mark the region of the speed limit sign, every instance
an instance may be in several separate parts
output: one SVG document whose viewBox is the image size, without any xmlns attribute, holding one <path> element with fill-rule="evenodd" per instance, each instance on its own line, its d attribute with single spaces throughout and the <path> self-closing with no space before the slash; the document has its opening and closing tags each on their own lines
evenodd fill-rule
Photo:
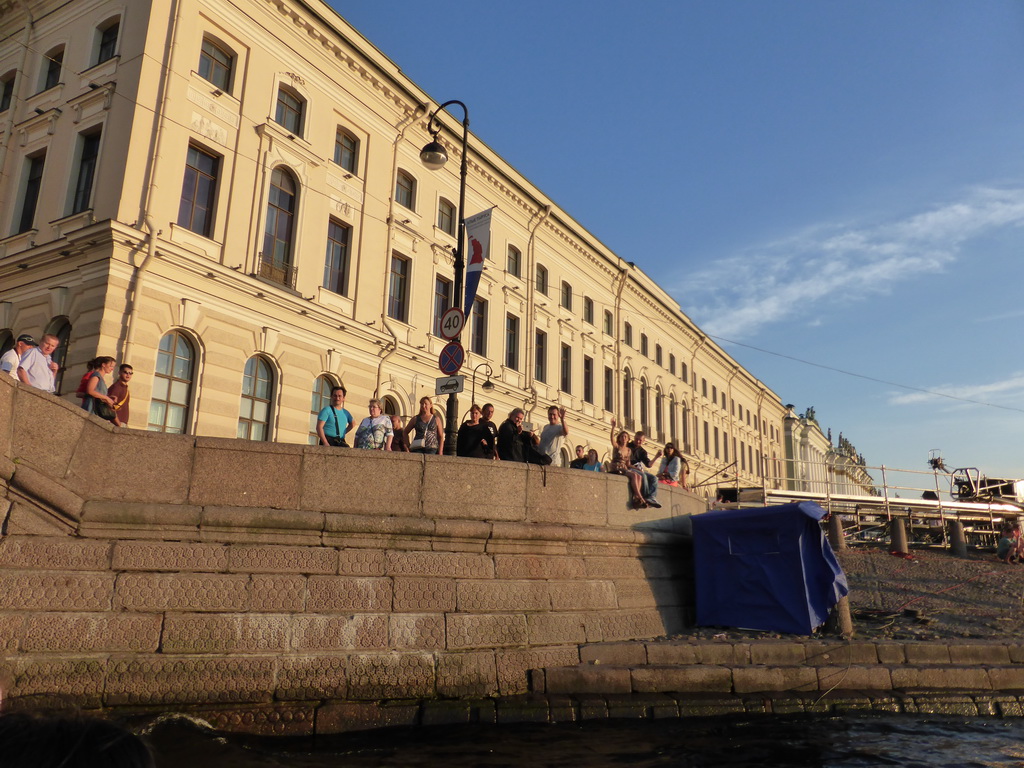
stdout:
<svg viewBox="0 0 1024 768">
<path fill-rule="evenodd" d="M 443 315 L 440 324 L 440 333 L 443 338 L 447 340 L 451 340 L 457 338 L 461 333 L 465 324 L 465 313 L 458 307 L 449 308 Z"/>
</svg>

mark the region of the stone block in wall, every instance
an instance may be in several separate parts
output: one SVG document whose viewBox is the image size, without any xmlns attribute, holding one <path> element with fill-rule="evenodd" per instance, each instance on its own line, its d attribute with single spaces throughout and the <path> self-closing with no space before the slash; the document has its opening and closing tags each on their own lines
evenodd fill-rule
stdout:
<svg viewBox="0 0 1024 768">
<path fill-rule="evenodd" d="M 202 509 L 200 525 L 200 538 L 204 540 L 242 543 L 291 544 L 315 546 L 321 544 L 324 521 L 323 514 L 294 509 L 278 509 L 266 507 L 216 506 L 211 505 Z"/>
<path fill-rule="evenodd" d="M 750 643 L 750 663 L 768 665 L 802 665 L 805 661 L 806 655 L 804 645 L 800 643 L 778 642 L 768 642 L 764 643 Z"/>
<path fill-rule="evenodd" d="M 431 549 L 435 526 L 434 520 L 414 517 L 399 517 L 388 515 L 363 515 L 324 512 L 323 544 L 330 546 L 379 549 L 383 546 L 382 538 L 387 538 L 390 546 L 398 546 L 395 542 L 402 541 L 407 549 Z M 412 542 L 422 538 L 422 544 L 409 546 L 408 542 Z"/>
<path fill-rule="evenodd" d="M 102 431 L 105 427 L 88 421 L 81 408 L 52 395 L 46 394 L 28 387 L 20 386 L 16 391 L 10 456 L 16 461 L 27 464 L 47 476 L 60 480 L 66 477 L 73 456 L 85 430 Z"/>
<path fill-rule="evenodd" d="M 327 613 L 343 611 L 391 611 L 393 593 L 391 580 L 386 578 L 338 576 L 310 576 L 307 582 L 307 593 L 306 610 L 315 613 Z"/>
<path fill-rule="evenodd" d="M 551 523 L 575 525 L 604 526 L 607 522 L 607 493 L 610 481 L 609 476 L 558 468 L 550 468 L 546 471 L 532 471 L 527 473 L 526 494 L 527 521 L 537 523 Z"/>
<path fill-rule="evenodd" d="M 17 499 L 9 502 L 0 500 L 0 507 L 3 507 L 5 503 L 9 503 L 9 511 L 6 511 L 6 534 L 12 536 L 69 536 L 75 534 L 75 522 L 62 516 L 56 515 L 47 509 L 22 499 Z"/>
<path fill-rule="evenodd" d="M 551 608 L 556 611 L 612 609 L 616 607 L 616 586 L 610 581 L 550 581 Z"/>
<path fill-rule="evenodd" d="M 435 547 L 444 545 L 444 539 L 455 540 L 466 544 L 473 543 L 480 545 L 484 544 L 491 537 L 492 525 L 489 521 L 466 519 L 449 519 L 439 518 L 434 520 Z"/>
<path fill-rule="evenodd" d="M 602 639 L 606 641 L 640 639 L 662 636 L 666 634 L 664 622 L 658 610 L 651 609 L 647 610 L 623 610 L 602 614 L 601 620 L 602 626 Z"/>
<path fill-rule="evenodd" d="M 204 711 L 201 716 L 215 731 L 230 732 L 240 732 L 251 735 L 264 736 L 309 736 L 315 732 L 316 707 L 308 705 L 264 705 L 241 708 L 226 708 L 222 711 L 210 712 Z"/>
<path fill-rule="evenodd" d="M 991 690 L 992 684 L 987 670 L 983 668 L 946 665 L 936 666 L 911 666 L 895 667 L 891 669 L 892 688 L 904 690 L 925 689 L 969 690 L 978 691 Z"/>
<path fill-rule="evenodd" d="M 283 651 L 287 646 L 289 618 L 284 616 L 261 614 L 214 615 L 210 614 L 187 614 L 170 613 L 165 616 L 162 635 L 161 652 L 170 654 L 203 653 L 245 653 L 273 651 Z"/>
<path fill-rule="evenodd" d="M 336 574 L 338 570 L 338 551 L 332 548 L 259 545 L 245 545 L 239 544 L 229 548 L 229 571 L 249 573 L 290 573 L 313 574 Z"/>
<path fill-rule="evenodd" d="M 411 698 L 432 696 L 435 689 L 435 669 L 432 655 L 424 653 L 393 653 L 378 654 L 353 654 L 349 656 L 348 669 L 348 698 L 353 699 Z"/>
<path fill-rule="evenodd" d="M 632 688 L 629 668 L 622 668 L 586 665 L 579 666 L 547 668 L 545 672 L 545 691 L 550 694 L 629 694 Z"/>
<path fill-rule="evenodd" d="M 300 502 L 296 508 L 321 512 L 380 515 L 381 494 L 355 493 L 353 489 L 364 488 L 376 478 L 386 486 L 387 514 L 395 517 L 420 516 L 420 494 L 423 471 L 421 454 L 362 451 L 356 450 L 340 451 L 313 446 L 303 448 Z"/>
<path fill-rule="evenodd" d="M 400 650 L 443 650 L 446 646 L 445 619 L 442 614 L 427 614 L 393 613 L 388 618 L 388 634 L 387 647 Z"/>
<path fill-rule="evenodd" d="M 27 620 L 26 615 L 7 613 L 0 613 L 0 651 L 13 651 L 17 650 L 22 632 Z M 2 690 L 2 683 L 0 683 L 0 690 Z"/>
<path fill-rule="evenodd" d="M 583 558 L 586 570 L 586 575 L 592 578 L 635 579 L 644 579 L 646 575 L 641 561 L 635 555 L 630 557 L 608 556 L 589 556 Z"/>
<path fill-rule="evenodd" d="M 419 723 L 420 712 L 419 703 L 403 701 L 390 702 L 367 701 L 357 702 L 328 703 L 318 708 L 316 720 L 316 733 L 321 734 L 330 734 L 373 729 L 415 725 Z"/>
<path fill-rule="evenodd" d="M 202 506 L 237 506 L 294 510 L 303 509 L 300 505 L 303 447 L 280 443 L 244 441 L 222 438 L 197 437 L 195 441 L 195 456 L 188 502 Z"/>
<path fill-rule="evenodd" d="M 29 614 L 26 618 L 21 644 L 22 650 L 26 652 L 56 652 L 79 653 L 120 652 L 154 652 L 160 647 L 161 617 L 156 614 L 134 614 L 122 613 L 53 613 Z"/>
<path fill-rule="evenodd" d="M 22 570 L 0 571 L 0 609 L 26 611 L 110 611 L 114 587 L 114 573 L 106 573 Z"/>
<path fill-rule="evenodd" d="M 735 693 L 746 693 L 780 691 L 807 691 L 818 690 L 818 677 L 816 668 L 804 667 L 749 666 L 733 668 L 732 673 Z"/>
<path fill-rule="evenodd" d="M 439 654 L 437 662 L 437 679 L 436 686 L 438 695 L 448 697 L 487 697 L 495 695 L 498 691 L 497 670 L 493 651 L 477 651 L 473 652 Z"/>
<path fill-rule="evenodd" d="M 587 641 L 587 624 L 594 621 L 593 615 L 585 613 L 552 613 L 547 612 L 526 614 L 529 645 L 581 644 Z"/>
<path fill-rule="evenodd" d="M 343 655 L 317 654 L 318 655 L 286 656 L 281 658 L 275 689 L 275 698 L 283 700 L 308 701 L 322 699 L 345 699 L 347 688 L 346 665 L 347 657 Z"/>
<path fill-rule="evenodd" d="M 75 539 L 64 537 L 24 537 L 8 535 L 0 541 L 0 569 L 33 569 L 43 567 L 50 569 L 76 571 L 81 570 L 102 571 L 111 567 L 111 542 Z"/>
<path fill-rule="evenodd" d="M 198 539 L 201 511 L 199 507 L 181 505 L 137 503 L 89 500 L 84 505 L 79 530 L 81 535 L 95 538 L 126 539 Z"/>
<path fill-rule="evenodd" d="M 495 538 L 486 543 L 485 551 L 492 554 L 541 554 L 551 556 L 565 556 L 570 554 L 571 543 L 564 541 L 522 540 L 501 539 Z"/>
<path fill-rule="evenodd" d="M 276 660 L 270 656 L 250 656 L 234 654 L 228 657 L 206 656 L 153 656 L 111 657 L 108 666 L 104 699 L 107 705 L 131 705 L 269 701 L 274 689 Z"/>
<path fill-rule="evenodd" d="M 682 642 L 675 643 L 671 642 L 651 642 L 646 644 L 648 662 L 653 665 L 685 665 L 701 663 L 698 646 L 690 643 Z"/>
<path fill-rule="evenodd" d="M 99 706 L 104 689 L 104 660 L 95 658 L 64 658 L 58 659 L 34 656 L 26 656 L 14 660 L 13 684 L 4 694 L 13 698 L 31 696 L 36 697 L 50 695 L 67 703 L 74 703 L 80 706 Z"/>
<path fill-rule="evenodd" d="M 805 664 L 819 666 L 840 665 L 844 664 L 869 665 L 880 663 L 876 643 L 863 642 L 859 643 L 813 642 L 804 645 L 805 655 Z"/>
<path fill-rule="evenodd" d="M 82 497 L 67 486 L 67 480 L 57 479 L 25 463 L 18 463 L 10 486 L 28 500 L 36 503 L 56 515 L 70 521 L 79 520 L 84 502 Z"/>
<path fill-rule="evenodd" d="M 579 664 L 579 654 L 577 645 L 545 648 L 496 650 L 495 657 L 498 673 L 499 692 L 504 697 L 528 692 L 528 671 L 557 667 L 574 666 Z"/>
<path fill-rule="evenodd" d="M 950 663 L 950 658 L 948 645 L 929 643 L 927 644 L 904 644 L 904 652 L 906 656 L 906 662 L 909 664 L 946 664 Z"/>
<path fill-rule="evenodd" d="M 249 610 L 253 612 L 272 612 L 293 613 L 303 611 L 305 607 L 306 587 L 306 577 L 295 575 L 280 575 L 252 574 L 248 585 L 249 599 Z"/>
<path fill-rule="evenodd" d="M 446 615 L 446 625 L 447 645 L 448 649 L 489 648 L 527 645 L 528 636 L 525 616 L 521 614 L 472 614 L 450 613 Z"/>
<path fill-rule="evenodd" d="M 145 541 L 115 541 L 112 560 L 114 570 L 123 571 L 169 571 L 222 572 L 228 569 L 228 549 L 225 545 L 195 542 Z"/>
<path fill-rule="evenodd" d="M 394 577 L 394 585 L 393 610 L 397 612 L 411 612 L 415 613 L 432 612 L 450 612 L 456 610 L 456 584 L 455 579 L 415 577 Z"/>
<path fill-rule="evenodd" d="M 580 658 L 582 662 L 616 666 L 631 666 L 644 665 L 648 663 L 646 646 L 642 643 L 636 642 L 620 642 L 618 643 L 600 643 L 586 645 L 580 649 Z"/>
<path fill-rule="evenodd" d="M 583 558 L 577 557 L 519 554 L 499 555 L 494 555 L 495 576 L 500 579 L 571 579 L 582 578 L 587 574 Z"/>
<path fill-rule="evenodd" d="M 631 678 L 633 690 L 639 693 L 668 692 L 691 693 L 727 693 L 732 690 L 733 680 L 733 671 L 726 667 L 694 664 L 677 667 L 656 667 L 652 666 L 638 667 L 631 670 Z"/>
<path fill-rule="evenodd" d="M 138 430 L 110 430 L 86 428 L 82 433 L 69 468 L 68 483 L 87 499 L 144 503 L 187 504 L 193 469 L 195 438 L 187 435 L 174 435 Z"/>
<path fill-rule="evenodd" d="M 457 610 L 461 612 L 486 611 L 545 611 L 551 609 L 550 585 L 546 582 L 534 581 L 510 581 L 490 579 L 488 580 L 459 580 L 456 585 L 457 593 Z"/>
<path fill-rule="evenodd" d="M 342 575 L 365 576 L 380 576 L 385 574 L 385 553 L 378 549 L 357 549 L 351 548 L 340 550 L 339 555 L 338 573 Z"/>
<path fill-rule="evenodd" d="M 963 665 L 977 664 L 998 665 L 1010 663 L 1010 655 L 1006 646 L 1001 644 L 971 644 L 969 645 L 949 645 L 948 649 L 951 663 Z"/>
<path fill-rule="evenodd" d="M 248 609 L 248 577 L 243 575 L 205 574 L 201 573 L 122 573 L 117 576 L 115 602 L 116 608 L 142 612 L 167 611 L 214 612 L 240 612 Z"/>
<path fill-rule="evenodd" d="M 294 650 L 302 651 L 383 650 L 388 647 L 388 616 L 384 614 L 326 615 L 300 614 L 292 618 L 291 645 Z"/>
<path fill-rule="evenodd" d="M 1024 668 L 1004 666 L 1006 667 L 994 667 L 987 670 L 992 690 L 1024 690 Z"/>
<path fill-rule="evenodd" d="M 891 690 L 893 686 L 889 668 L 882 666 L 866 666 L 850 665 L 843 666 L 817 667 L 819 689 L 824 691 L 829 689 L 848 690 Z"/>
<path fill-rule="evenodd" d="M 423 515 L 428 518 L 452 518 L 491 521 L 496 520 L 525 520 L 527 512 L 525 491 L 527 470 L 526 465 L 515 465 L 502 462 L 482 465 L 479 459 L 428 457 L 423 466 Z M 484 465 L 487 471 L 479 471 Z"/>
<path fill-rule="evenodd" d="M 386 574 L 394 576 L 438 576 L 450 578 L 485 579 L 494 578 L 494 564 L 491 557 L 483 554 L 442 552 L 410 552 L 389 550 L 386 554 Z"/>
</svg>

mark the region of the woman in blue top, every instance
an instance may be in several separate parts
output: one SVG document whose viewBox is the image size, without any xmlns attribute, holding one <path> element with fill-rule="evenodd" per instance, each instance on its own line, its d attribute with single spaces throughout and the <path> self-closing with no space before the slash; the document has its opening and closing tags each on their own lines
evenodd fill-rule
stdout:
<svg viewBox="0 0 1024 768">
<path fill-rule="evenodd" d="M 103 403 L 109 406 L 113 406 L 113 400 L 107 396 L 107 385 L 104 377 L 111 374 L 116 364 L 115 358 L 107 356 L 100 356 L 93 361 L 94 368 L 86 383 L 82 406 L 87 412 L 98 415 L 118 425 L 120 425 L 112 408 L 108 411 L 112 416 L 103 415 L 98 412 L 97 403 Z"/>
<path fill-rule="evenodd" d="M 585 463 L 582 469 L 597 472 L 604 472 L 603 464 L 599 459 L 598 452 L 594 449 L 590 449 L 587 454 Z"/>
<path fill-rule="evenodd" d="M 347 392 L 343 386 L 334 386 L 331 391 L 331 400 L 329 405 L 324 407 L 318 414 L 316 425 L 316 431 L 320 440 L 320 445 L 340 447 L 348 447 L 344 437 L 354 427 L 352 414 L 344 406 L 345 399 Z"/>
</svg>

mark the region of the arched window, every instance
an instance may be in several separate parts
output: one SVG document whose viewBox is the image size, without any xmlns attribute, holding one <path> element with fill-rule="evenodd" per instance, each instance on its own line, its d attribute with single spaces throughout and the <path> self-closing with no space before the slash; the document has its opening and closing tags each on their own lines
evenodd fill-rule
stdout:
<svg viewBox="0 0 1024 768">
<path fill-rule="evenodd" d="M 230 93 L 235 57 L 231 51 L 209 39 L 205 38 L 202 43 L 199 64 L 199 76 L 211 83 L 222 91 Z"/>
<path fill-rule="evenodd" d="M 623 383 L 623 408 L 624 426 L 628 429 L 633 429 L 632 390 L 632 379 L 630 371 L 627 369 L 624 374 Z"/>
<path fill-rule="evenodd" d="M 61 83 L 61 76 L 64 54 L 64 46 L 61 45 L 54 48 L 45 54 L 41 73 L 40 92 L 47 90 L 56 86 Z"/>
<path fill-rule="evenodd" d="M 51 320 L 44 333 L 56 336 L 59 341 L 58 346 L 51 355 L 52 359 L 59 367 L 55 375 L 55 394 L 60 395 L 62 391 L 61 386 L 66 367 L 66 362 L 72 327 L 67 317 L 58 317 Z"/>
<path fill-rule="evenodd" d="M 94 60 L 94 64 L 100 64 L 115 57 L 119 33 L 120 17 L 114 17 L 98 27 L 96 31 L 94 47 L 95 51 Z"/>
<path fill-rule="evenodd" d="M 654 403 L 655 413 L 655 427 L 659 442 L 665 442 L 665 434 L 663 418 L 663 396 L 659 385 L 655 391 L 655 399 Z"/>
<path fill-rule="evenodd" d="M 268 362 L 260 356 L 254 356 L 247 361 L 244 371 L 242 393 L 237 433 L 238 438 L 256 441 L 265 441 L 269 439 L 270 427 L 270 415 L 274 384 L 272 370 Z"/>
<path fill-rule="evenodd" d="M 275 121 L 286 130 L 298 136 L 302 135 L 304 124 L 304 116 L 305 100 L 295 91 L 283 85 L 278 90 L 275 113 Z"/>
<path fill-rule="evenodd" d="M 330 404 L 330 397 L 331 389 L 337 384 L 332 378 L 326 375 L 321 375 L 315 380 L 311 395 L 311 409 L 308 441 L 310 445 L 316 445 L 320 442 L 316 430 L 316 424 L 317 418 L 321 410 Z"/>
<path fill-rule="evenodd" d="M 669 416 L 668 433 L 671 440 L 676 446 L 677 450 L 682 450 L 682 446 L 679 443 L 677 435 L 677 403 L 673 392 L 669 399 Z"/>
<path fill-rule="evenodd" d="M 456 230 L 455 213 L 455 206 L 448 200 L 441 198 L 438 205 L 438 218 L 437 225 L 440 230 L 454 237 Z"/>
<path fill-rule="evenodd" d="M 405 171 L 399 170 L 397 174 L 395 196 L 395 201 L 399 204 L 413 211 L 416 211 L 416 179 L 411 175 Z"/>
<path fill-rule="evenodd" d="M 646 378 L 641 378 L 640 385 L 640 420 L 641 428 L 646 434 L 650 434 L 649 419 L 649 402 L 648 404 L 649 389 Z"/>
<path fill-rule="evenodd" d="M 395 399 L 389 396 L 385 396 L 382 401 L 383 403 L 383 413 L 390 416 L 395 415 L 401 415 L 399 406 Z"/>
<path fill-rule="evenodd" d="M 292 264 L 294 218 L 296 209 L 297 183 L 287 171 L 279 167 L 272 172 L 265 231 L 261 261 L 260 276 L 294 288 L 295 273 Z"/>
<path fill-rule="evenodd" d="M 161 337 L 153 380 L 153 387 L 149 411 L 148 430 L 179 434 L 188 433 L 190 424 L 189 411 L 192 399 L 195 365 L 195 355 L 192 343 L 179 331 L 172 331 Z"/>
</svg>

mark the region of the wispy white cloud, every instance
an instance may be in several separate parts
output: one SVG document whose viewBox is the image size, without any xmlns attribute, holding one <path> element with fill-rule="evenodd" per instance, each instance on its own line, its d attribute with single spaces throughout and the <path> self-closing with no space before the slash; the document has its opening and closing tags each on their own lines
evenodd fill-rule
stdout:
<svg viewBox="0 0 1024 768">
<path fill-rule="evenodd" d="M 977 188 L 963 198 L 901 220 L 871 225 L 832 224 L 815 226 L 786 239 L 754 248 L 717 262 L 704 270 L 688 275 L 683 302 L 698 323 L 711 335 L 739 339 L 769 324 L 819 315 L 822 305 L 841 299 L 846 303 L 889 292 L 897 285 L 923 274 L 940 272 L 955 260 L 964 243 L 999 228 L 1024 225 L 1024 189 Z M 693 300 L 698 297 L 703 303 L 694 308 Z"/>
<path fill-rule="evenodd" d="M 922 387 L 926 392 L 893 393 L 889 397 L 889 403 L 893 405 L 934 404 L 941 402 L 952 403 L 960 401 L 990 402 L 996 395 L 1001 405 L 1015 404 L 1024 400 L 1024 372 L 1016 372 L 1002 379 L 986 383 L 965 385 L 940 384 Z"/>
</svg>

